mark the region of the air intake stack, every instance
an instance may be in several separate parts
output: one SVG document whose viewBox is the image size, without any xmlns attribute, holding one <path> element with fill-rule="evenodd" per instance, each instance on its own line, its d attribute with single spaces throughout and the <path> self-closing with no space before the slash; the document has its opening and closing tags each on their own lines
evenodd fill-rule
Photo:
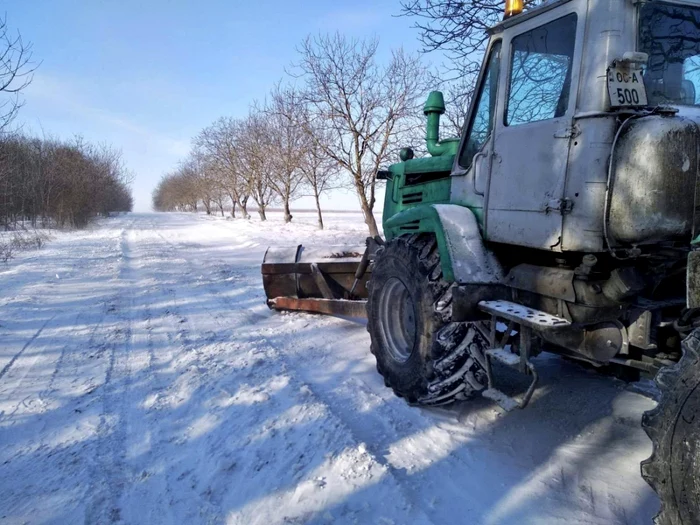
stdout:
<svg viewBox="0 0 700 525">
<path fill-rule="evenodd" d="M 445 113 L 445 106 L 443 94 L 439 91 L 432 91 L 427 98 L 424 108 L 424 113 L 427 117 L 426 142 L 428 152 L 433 156 L 455 155 L 457 151 L 459 142 L 459 138 L 450 138 L 440 141 L 439 138 L 440 116 Z"/>
</svg>

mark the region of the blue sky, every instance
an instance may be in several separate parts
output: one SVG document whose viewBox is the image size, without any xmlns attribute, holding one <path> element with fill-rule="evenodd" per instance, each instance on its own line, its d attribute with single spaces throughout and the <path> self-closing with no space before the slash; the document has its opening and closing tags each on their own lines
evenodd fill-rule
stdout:
<svg viewBox="0 0 700 525">
<path fill-rule="evenodd" d="M 28 132 L 65 138 L 80 135 L 95 143 L 108 143 L 122 150 L 124 160 L 136 177 L 133 187 L 137 212 L 150 209 L 150 193 L 159 178 L 189 152 L 191 137 L 221 115 L 243 116 L 253 100 L 264 96 L 296 57 L 295 47 L 306 35 L 337 30 L 354 37 L 380 36 L 380 58 L 387 58 L 392 48 L 419 49 L 417 34 L 408 19 L 394 16 L 400 11 L 399 0 L 352 0 L 291 2 L 276 0 L 239 1 L 191 0 L 3 0 L 9 26 L 33 44 L 34 60 L 42 62 L 25 94 L 25 104 L 15 122 Z M 329 203 L 333 208 L 351 209 L 358 206 L 352 194 L 333 194 Z"/>
</svg>

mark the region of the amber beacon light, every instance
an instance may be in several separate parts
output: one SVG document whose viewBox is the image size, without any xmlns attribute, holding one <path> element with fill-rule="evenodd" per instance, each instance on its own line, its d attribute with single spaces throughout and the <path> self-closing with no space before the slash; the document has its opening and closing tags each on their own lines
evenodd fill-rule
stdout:
<svg viewBox="0 0 700 525">
<path fill-rule="evenodd" d="M 508 18 L 512 16 L 520 14 L 523 10 L 523 0 L 506 0 L 506 4 L 504 18 Z"/>
</svg>

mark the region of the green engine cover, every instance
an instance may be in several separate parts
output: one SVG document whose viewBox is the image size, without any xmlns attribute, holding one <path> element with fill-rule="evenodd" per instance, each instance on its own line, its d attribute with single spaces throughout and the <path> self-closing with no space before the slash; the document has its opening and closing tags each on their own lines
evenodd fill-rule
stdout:
<svg viewBox="0 0 700 525">
<path fill-rule="evenodd" d="M 439 139 L 439 120 L 444 111 L 444 97 L 438 90 L 430 93 L 423 111 L 427 118 L 426 137 L 426 147 L 432 156 L 417 159 L 409 158 L 412 153 L 402 149 L 401 159 L 406 159 L 389 167 L 390 175 L 387 179 L 383 216 L 384 233 L 387 240 L 408 234 L 423 233 L 432 233 L 436 235 L 441 256 L 441 264 L 444 276 L 449 281 L 454 281 L 453 263 L 452 259 L 455 255 L 447 245 L 447 236 L 435 205 L 451 204 L 458 207 L 470 209 L 473 216 L 458 218 L 457 229 L 462 228 L 462 219 L 471 224 L 478 239 L 483 228 L 483 205 L 479 202 L 462 202 L 464 198 L 451 202 L 452 183 L 455 179 L 451 174 L 460 141 L 456 138 Z M 458 233 L 452 232 L 453 242 L 459 245 L 470 241 L 460 237 L 464 235 L 462 231 Z M 455 221 L 447 219 L 451 229 L 455 227 Z"/>
<path fill-rule="evenodd" d="M 413 221 L 394 226 L 386 221 L 407 210 L 429 204 L 449 203 L 450 199 L 451 181 L 450 175 L 455 155 L 445 155 L 443 156 L 412 159 L 389 166 L 392 177 L 387 183 L 383 214 L 383 223 L 385 236 L 388 240 L 407 233 L 418 233 L 422 231 L 420 225 Z"/>
</svg>

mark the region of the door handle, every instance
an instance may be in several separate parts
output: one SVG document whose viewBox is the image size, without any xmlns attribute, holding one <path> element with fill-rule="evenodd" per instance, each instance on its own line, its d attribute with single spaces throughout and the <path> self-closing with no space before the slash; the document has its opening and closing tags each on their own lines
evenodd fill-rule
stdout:
<svg viewBox="0 0 700 525">
<path fill-rule="evenodd" d="M 482 196 L 484 196 L 484 192 L 480 192 L 477 188 L 478 163 L 478 161 L 481 157 L 486 157 L 487 155 L 484 151 L 480 151 L 475 154 L 472 161 L 473 167 L 473 189 L 475 194 Z"/>
</svg>

